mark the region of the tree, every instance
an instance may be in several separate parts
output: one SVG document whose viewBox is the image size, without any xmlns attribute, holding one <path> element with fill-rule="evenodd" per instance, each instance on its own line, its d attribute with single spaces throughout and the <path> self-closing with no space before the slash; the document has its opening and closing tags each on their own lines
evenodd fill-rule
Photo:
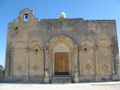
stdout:
<svg viewBox="0 0 120 90">
<path fill-rule="evenodd" d="M 3 72 L 3 67 L 4 66 L 0 65 L 0 72 Z"/>
</svg>

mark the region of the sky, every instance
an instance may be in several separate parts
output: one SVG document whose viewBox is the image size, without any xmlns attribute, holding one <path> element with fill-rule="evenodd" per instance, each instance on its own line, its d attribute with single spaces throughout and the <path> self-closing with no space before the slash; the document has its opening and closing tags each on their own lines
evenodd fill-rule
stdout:
<svg viewBox="0 0 120 90">
<path fill-rule="evenodd" d="M 33 10 L 34 10 L 35 16 L 39 18 L 39 19 L 58 18 L 59 13 L 61 12 L 65 12 L 68 19 L 69 18 L 82 18 L 92 20 L 101 19 L 99 20 L 109 19 L 116 20 L 117 33 L 118 37 L 118 42 L 120 43 L 120 7 L 120 0 L 0 0 L 0 64 L 5 65 L 6 47 L 7 32 L 8 22 L 12 22 L 19 14 L 19 11 L 24 9 L 25 8 L 29 8 Z"/>
</svg>

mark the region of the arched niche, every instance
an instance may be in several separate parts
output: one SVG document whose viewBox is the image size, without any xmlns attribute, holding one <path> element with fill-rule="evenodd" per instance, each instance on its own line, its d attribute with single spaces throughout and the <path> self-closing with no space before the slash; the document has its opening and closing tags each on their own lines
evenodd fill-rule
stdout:
<svg viewBox="0 0 120 90">
<path fill-rule="evenodd" d="M 25 74 L 26 70 L 26 45 L 25 41 L 19 40 L 18 41 L 16 40 L 14 44 L 14 48 L 13 61 L 13 76 L 19 78 L 23 77 L 27 74 Z"/>
<path fill-rule="evenodd" d="M 81 48 L 79 52 L 79 65 L 80 63 L 79 67 L 80 73 L 80 77 L 84 77 L 82 78 L 89 80 L 94 80 L 95 76 L 95 60 L 94 56 L 95 58 L 94 47 L 95 46 L 94 41 L 93 41 L 89 39 L 84 39 L 84 40 L 80 42 L 80 48 Z"/>
<path fill-rule="evenodd" d="M 107 38 L 103 38 L 99 40 L 98 43 L 98 48 L 96 53 L 97 69 L 98 69 L 97 76 L 101 78 L 105 78 L 103 79 L 107 78 L 105 79 L 110 78 L 111 78 L 112 72 L 112 54 L 111 43 L 109 39 Z"/>
<path fill-rule="evenodd" d="M 44 58 L 43 45 L 41 41 L 37 39 L 31 39 L 30 42 L 30 49 L 28 53 L 29 53 L 29 75 L 31 79 L 34 79 L 34 77 L 40 77 L 44 75 Z"/>
<path fill-rule="evenodd" d="M 75 43 L 73 42 L 74 41 L 69 38 L 70 37 L 63 36 L 56 36 L 58 37 L 53 37 L 49 42 L 48 49 L 49 47 L 49 65 L 50 71 L 52 75 L 55 75 L 55 60 L 57 59 L 55 59 L 57 56 L 58 54 L 58 58 L 60 54 L 64 56 L 62 56 L 59 58 L 66 56 L 64 55 L 68 56 L 68 59 L 70 60 L 66 61 L 69 65 L 68 64 L 69 68 L 68 67 L 69 71 L 69 75 L 73 72 L 74 66 L 74 59 L 73 61 L 74 57 L 74 53 L 75 55 L 74 51 L 75 47 Z M 62 63 L 61 60 L 60 62 Z"/>
</svg>

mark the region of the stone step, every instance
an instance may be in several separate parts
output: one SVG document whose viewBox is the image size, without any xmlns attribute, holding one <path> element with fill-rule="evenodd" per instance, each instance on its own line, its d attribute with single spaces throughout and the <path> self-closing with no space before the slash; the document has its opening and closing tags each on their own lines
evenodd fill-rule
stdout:
<svg viewBox="0 0 120 90">
<path fill-rule="evenodd" d="M 63 83 L 71 83 L 71 77 L 69 76 L 57 76 L 52 78 L 52 83 L 58 84 Z"/>
</svg>

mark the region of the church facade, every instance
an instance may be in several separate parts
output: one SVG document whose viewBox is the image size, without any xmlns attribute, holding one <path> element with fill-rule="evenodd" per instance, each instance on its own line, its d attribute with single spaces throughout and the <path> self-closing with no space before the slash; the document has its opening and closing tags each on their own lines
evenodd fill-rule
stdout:
<svg viewBox="0 0 120 90">
<path fill-rule="evenodd" d="M 115 20 L 85 20 L 81 18 L 69 19 L 65 18 L 63 13 L 62 13 L 58 19 L 41 19 L 41 20 L 35 17 L 33 11 L 29 9 L 25 8 L 27 9 L 21 10 L 19 16 L 14 21 L 9 23 L 8 25 L 7 46 L 5 73 L 5 80 L 9 81 L 26 82 L 52 83 L 77 83 L 81 82 L 102 81 L 108 81 L 119 80 L 120 78 L 119 60 L 117 36 L 116 28 L 116 24 Z"/>
</svg>

